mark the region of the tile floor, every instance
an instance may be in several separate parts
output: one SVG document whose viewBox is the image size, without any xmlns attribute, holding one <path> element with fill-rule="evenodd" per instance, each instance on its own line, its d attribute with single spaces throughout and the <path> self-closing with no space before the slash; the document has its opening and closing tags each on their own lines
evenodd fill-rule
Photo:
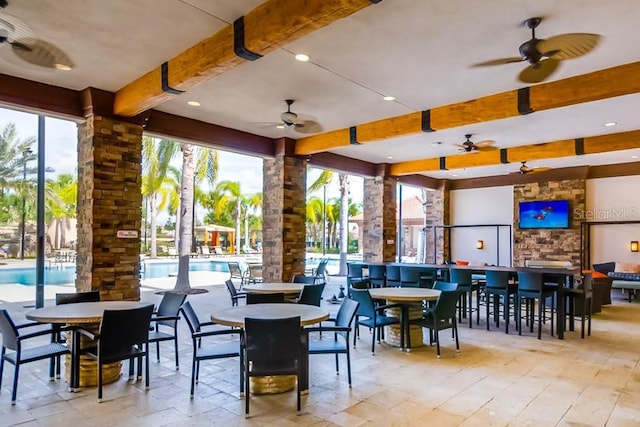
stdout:
<svg viewBox="0 0 640 427">
<path fill-rule="evenodd" d="M 341 375 L 335 376 L 333 356 L 313 355 L 310 360 L 310 393 L 304 397 L 302 415 L 295 414 L 295 393 L 252 397 L 251 417 L 245 420 L 243 401 L 238 395 L 238 359 L 203 362 L 194 400 L 189 399 L 191 346 L 186 325 L 181 323 L 180 370 L 175 372 L 171 344 L 163 346 L 160 364 L 151 362 L 151 389 L 145 393 L 142 382 L 130 383 L 124 378 L 105 387 L 105 401 L 98 405 L 95 387 L 68 394 L 64 380 L 48 383 L 47 362 L 38 362 L 23 366 L 21 373 L 17 405 L 10 406 L 10 389 L 13 367 L 6 366 L 0 397 L 0 426 L 173 426 L 250 425 L 285 426 L 302 425 L 325 426 L 556 426 L 623 426 L 640 425 L 640 303 L 629 303 L 616 293 L 613 304 L 594 317 L 592 336 L 582 341 L 578 332 L 568 332 L 564 341 L 550 337 L 547 328 L 541 341 L 528 332 L 521 336 L 483 327 L 460 327 L 461 351 L 458 355 L 447 332 L 443 332 L 442 359 L 436 359 L 435 348 L 424 347 L 406 354 L 386 345 L 377 345 L 375 357 L 369 351 L 369 332 L 362 328 L 360 342 L 353 354 L 353 388 L 349 389 L 343 362 Z M 209 286 L 210 293 L 188 297 L 203 319 L 214 309 L 231 305 L 224 285 Z M 28 310 L 22 303 L 0 303 L 0 307 L 8 306 L 15 317 Z M 144 291 L 143 300 L 157 302 L 160 296 Z M 330 296 L 337 290 L 335 284 L 324 292 Z M 338 306 L 326 305 L 333 310 Z"/>
</svg>

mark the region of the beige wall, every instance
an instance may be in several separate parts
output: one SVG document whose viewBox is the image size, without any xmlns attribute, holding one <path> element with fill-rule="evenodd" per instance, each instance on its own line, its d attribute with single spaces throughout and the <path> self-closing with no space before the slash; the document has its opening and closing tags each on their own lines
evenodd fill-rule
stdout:
<svg viewBox="0 0 640 427">
<path fill-rule="evenodd" d="M 585 219 L 589 221 L 620 221 L 635 220 L 640 221 L 640 175 L 630 177 L 619 177 L 587 180 L 587 208 L 585 212 L 574 212 L 574 219 L 578 221 Z M 640 240 L 640 223 L 632 225 L 600 225 L 591 227 L 591 259 L 592 263 L 616 261 L 640 263 L 640 252 L 630 253 L 630 240 Z"/>
<path fill-rule="evenodd" d="M 452 225 L 487 224 L 513 224 L 513 186 L 483 188 L 451 191 L 451 211 L 450 216 Z M 509 246 L 511 236 L 507 227 L 502 227 L 500 231 L 499 250 L 499 261 L 497 257 L 497 245 L 498 241 L 495 228 L 484 227 L 482 228 L 457 228 L 451 230 L 451 250 L 452 260 L 467 260 L 474 264 L 486 263 L 508 266 L 510 257 Z M 484 241 L 484 249 L 480 250 L 476 249 L 476 243 L 479 239 Z"/>
</svg>

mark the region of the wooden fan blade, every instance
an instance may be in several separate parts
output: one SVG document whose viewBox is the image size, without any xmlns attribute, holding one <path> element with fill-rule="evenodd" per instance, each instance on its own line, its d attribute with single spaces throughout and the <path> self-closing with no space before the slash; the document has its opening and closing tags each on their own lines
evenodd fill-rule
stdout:
<svg viewBox="0 0 640 427">
<path fill-rule="evenodd" d="M 534 173 L 543 172 L 553 169 L 549 167 L 537 167 L 535 168 L 529 169 L 527 173 Z"/>
<path fill-rule="evenodd" d="M 500 148 L 491 145 L 479 146 L 476 143 L 476 151 L 492 151 L 497 150 Z"/>
<path fill-rule="evenodd" d="M 518 76 L 519 80 L 525 83 L 538 83 L 543 81 L 549 77 L 557 68 L 559 64 L 558 60 L 552 58 L 548 58 L 534 64 L 532 64 L 525 68 Z"/>
<path fill-rule="evenodd" d="M 559 60 L 564 60 L 576 58 L 585 55 L 594 49 L 601 38 L 599 34 L 581 33 L 569 33 L 555 36 L 542 40 L 537 43 L 536 48 L 541 54 Z"/>
<path fill-rule="evenodd" d="M 493 140 L 484 140 L 482 141 L 481 141 L 474 143 L 475 146 L 479 148 L 484 147 L 495 145 L 495 141 Z"/>
<path fill-rule="evenodd" d="M 487 61 L 474 64 L 472 64 L 472 68 L 473 67 L 492 66 L 497 65 L 520 62 L 524 61 L 524 59 L 520 57 L 511 57 L 509 58 L 504 58 L 492 60 Z"/>
<path fill-rule="evenodd" d="M 323 128 L 319 123 L 311 120 L 303 120 L 294 124 L 294 128 L 297 132 L 305 134 L 315 133 L 322 132 Z"/>
<path fill-rule="evenodd" d="M 69 57 L 60 49 L 54 45 L 43 40 L 34 38 L 32 39 L 24 39 L 16 40 L 11 44 L 17 56 L 29 63 L 40 66 L 49 68 L 66 69 L 71 69 L 73 64 Z"/>
</svg>

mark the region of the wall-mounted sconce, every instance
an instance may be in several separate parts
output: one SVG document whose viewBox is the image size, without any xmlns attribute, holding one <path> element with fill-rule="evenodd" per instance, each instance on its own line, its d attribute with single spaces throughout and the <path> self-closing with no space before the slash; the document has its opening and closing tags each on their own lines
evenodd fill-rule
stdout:
<svg viewBox="0 0 640 427">
<path fill-rule="evenodd" d="M 638 252 L 639 250 L 639 242 L 637 241 L 631 241 L 630 244 L 630 248 L 631 252 Z"/>
<path fill-rule="evenodd" d="M 478 240 L 476 243 L 476 248 L 480 250 L 482 250 L 484 248 L 484 244 L 483 240 Z"/>
</svg>

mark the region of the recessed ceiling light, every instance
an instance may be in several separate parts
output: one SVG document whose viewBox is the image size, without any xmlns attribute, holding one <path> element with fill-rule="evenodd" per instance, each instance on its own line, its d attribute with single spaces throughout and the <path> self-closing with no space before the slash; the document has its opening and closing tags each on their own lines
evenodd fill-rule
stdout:
<svg viewBox="0 0 640 427">
<path fill-rule="evenodd" d="M 442 144 L 442 141 L 435 141 L 430 144 L 433 146 L 437 146 Z"/>
<path fill-rule="evenodd" d="M 392 96 L 385 96 L 384 95 L 383 100 L 388 101 L 394 101 L 396 98 Z"/>
<path fill-rule="evenodd" d="M 452 174 L 453 177 L 457 177 L 459 175 L 455 174 Z"/>
<path fill-rule="evenodd" d="M 617 122 L 608 122 L 603 125 L 606 127 L 612 127 L 617 125 Z"/>
<path fill-rule="evenodd" d="M 187 104 L 191 106 L 197 107 L 201 105 L 198 101 L 188 101 Z"/>
<path fill-rule="evenodd" d="M 277 125 L 276 128 L 280 129 L 284 129 L 286 127 L 283 125 Z"/>
<path fill-rule="evenodd" d="M 65 64 L 57 63 L 53 66 L 58 70 L 65 71 L 69 71 L 72 69 L 71 66 Z"/>
<path fill-rule="evenodd" d="M 393 156 L 387 156 L 386 158 L 389 160 L 393 159 Z"/>
<path fill-rule="evenodd" d="M 301 53 L 295 55 L 295 59 L 301 62 L 306 62 L 310 60 L 310 58 L 308 55 Z"/>
<path fill-rule="evenodd" d="M 636 155 L 632 155 L 631 157 L 632 159 L 636 159 L 640 156 Z"/>
</svg>

